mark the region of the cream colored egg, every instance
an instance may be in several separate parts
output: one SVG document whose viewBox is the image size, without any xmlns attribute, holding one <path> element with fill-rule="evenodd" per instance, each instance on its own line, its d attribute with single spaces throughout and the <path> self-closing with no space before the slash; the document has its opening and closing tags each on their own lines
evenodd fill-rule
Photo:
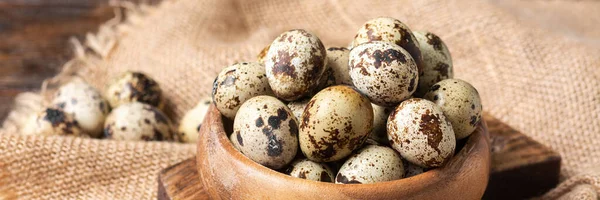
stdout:
<svg viewBox="0 0 600 200">
<path fill-rule="evenodd" d="M 318 82 L 325 71 L 326 59 L 326 51 L 320 40 L 313 34 L 305 30 L 297 29 L 285 32 L 276 38 L 271 44 L 266 56 L 265 63 L 265 68 L 269 83 L 275 95 L 279 98 L 288 101 L 292 101 L 305 96 L 312 91 L 318 86 Z"/>
<path fill-rule="evenodd" d="M 269 96 L 257 96 L 246 101 L 240 108 L 235 118 L 233 126 L 233 132 L 231 138 L 235 138 L 233 142 L 237 142 L 233 145 L 243 154 L 250 159 L 260 164 L 273 169 L 279 169 L 290 163 L 296 155 L 298 148 L 298 122 L 289 109 L 285 104 L 276 98 Z"/>
<path fill-rule="evenodd" d="M 144 73 L 138 72 L 127 71 L 114 79 L 110 82 L 105 91 L 105 96 L 113 109 L 123 104 L 134 102 L 139 102 L 151 105 L 163 110 L 164 102 L 162 95 L 162 91 L 157 82 Z"/>
<path fill-rule="evenodd" d="M 222 70 L 213 83 L 213 88 L 212 93 L 214 104 L 221 113 L 221 114 L 230 119 L 234 119 L 237 112 L 241 105 L 247 100 L 253 97 L 261 95 L 272 95 L 272 91 L 267 79 L 264 68 L 262 65 L 252 62 L 245 62 L 241 63 L 237 63 Z"/>
<path fill-rule="evenodd" d="M 424 99 L 413 98 L 405 101 L 398 105 L 390 115 L 388 119 L 387 131 L 390 144 L 394 149 L 401 153 L 402 157 L 412 163 L 425 168 L 437 167 L 442 165 L 453 156 L 456 145 L 455 136 L 450 123 L 444 115 L 441 108 L 432 102 Z"/>
<path fill-rule="evenodd" d="M 419 97 L 423 96 L 428 91 L 431 86 L 440 81 L 446 79 L 453 78 L 453 68 L 452 59 L 449 51 L 444 42 L 435 34 L 428 32 L 413 32 L 414 35 L 419 43 L 419 47 L 421 51 L 423 59 L 423 73 L 419 77 L 419 84 L 415 95 Z"/>
<path fill-rule="evenodd" d="M 368 21 L 360 28 L 353 41 L 352 45 L 354 48 L 361 44 L 374 41 L 386 42 L 395 44 L 401 47 L 407 51 L 415 61 L 420 75 L 422 72 L 422 56 L 420 51 L 418 42 L 412 32 L 407 25 L 396 19 L 387 17 L 380 17 Z"/>
<path fill-rule="evenodd" d="M 411 177 L 424 173 L 426 170 L 423 168 L 417 165 L 411 163 L 403 159 L 403 164 L 405 169 L 405 173 L 404 178 L 408 178 Z"/>
<path fill-rule="evenodd" d="M 318 162 L 328 162 L 340 160 L 352 153 L 352 151 L 360 147 L 367 138 L 372 130 L 373 120 L 373 112 L 372 107 L 368 99 L 349 86 L 340 85 L 327 88 L 316 94 L 310 101 L 302 114 L 299 139 L 302 152 L 309 159 Z"/>
<path fill-rule="evenodd" d="M 179 137 L 181 142 L 188 143 L 197 143 L 198 136 L 202 123 L 207 112 L 212 102 L 211 98 L 204 98 L 193 108 L 186 113 L 182 118 L 179 125 L 178 131 Z"/>
<path fill-rule="evenodd" d="M 381 106 L 393 106 L 410 97 L 417 88 L 418 80 L 418 74 L 417 67 L 413 59 L 404 49 L 397 45 L 389 43 L 379 42 L 370 42 L 354 47 L 350 53 L 349 58 L 350 75 L 354 86 L 364 94 L 374 103 Z"/>
<path fill-rule="evenodd" d="M 287 106 L 292 112 L 296 119 L 300 120 L 306 106 L 310 100 L 311 99 L 304 99 L 304 100 L 289 102 Z"/>
<path fill-rule="evenodd" d="M 349 158 L 342 166 L 336 176 L 335 183 L 340 184 L 365 184 L 389 181 L 400 179 L 404 177 L 404 173 L 405 171 L 400 154 L 391 148 L 383 146 L 373 145 L 368 145 Z"/>
<path fill-rule="evenodd" d="M 77 79 L 60 87 L 55 94 L 52 102 L 52 106 L 60 108 L 65 112 L 73 116 L 74 120 L 76 120 L 83 131 L 93 137 L 97 138 L 101 136 L 105 119 L 108 114 L 110 109 L 108 103 L 97 89 L 83 81 L 79 79 Z"/>
<path fill-rule="evenodd" d="M 289 176 L 310 180 L 324 182 L 333 182 L 334 178 L 334 174 L 330 167 L 325 164 L 316 162 L 306 159 L 298 159 L 290 164 L 290 167 L 286 170 L 286 174 L 291 175 Z"/>
<path fill-rule="evenodd" d="M 46 109 L 36 114 L 29 117 L 25 126 L 23 127 L 22 132 L 25 135 L 39 135 L 52 136 L 57 135 L 76 136 L 85 137 L 87 136 L 80 127 L 79 124 L 72 114 L 65 112 L 59 108 L 46 108 Z"/>
<path fill-rule="evenodd" d="M 465 81 L 458 79 L 447 79 L 434 84 L 424 98 L 434 102 L 443 110 L 444 114 L 451 123 L 456 135 L 456 139 L 462 139 L 467 137 L 472 134 L 481 120 L 482 112 L 482 106 L 480 97 L 478 92 L 472 85 Z"/>
<path fill-rule="evenodd" d="M 342 84 L 347 85 L 352 85 L 352 81 L 349 74 L 349 70 L 348 63 L 350 50 L 346 48 L 342 47 L 336 48 L 337 47 L 332 47 L 327 49 L 327 67 L 332 70 L 333 79 L 335 84 L 333 85 L 338 85 Z"/>
<path fill-rule="evenodd" d="M 373 110 L 374 115 L 373 130 L 369 137 L 371 139 L 381 144 L 387 144 L 389 143 L 387 135 L 387 122 L 389 114 L 393 111 L 393 108 L 379 106 L 375 104 L 372 104 Z"/>
<path fill-rule="evenodd" d="M 155 107 L 139 102 L 133 102 L 131 103 L 123 104 L 113 109 L 105 121 L 104 130 L 104 136 L 108 139 L 126 141 L 168 141 L 173 140 L 172 127 L 171 123 L 167 116 Z"/>
</svg>

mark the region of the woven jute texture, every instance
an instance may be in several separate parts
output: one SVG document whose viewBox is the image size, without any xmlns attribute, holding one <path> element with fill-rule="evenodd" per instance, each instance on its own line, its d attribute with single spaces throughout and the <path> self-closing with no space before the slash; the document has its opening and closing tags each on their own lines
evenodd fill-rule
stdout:
<svg viewBox="0 0 600 200">
<path fill-rule="evenodd" d="M 446 42 L 453 57 L 456 77 L 471 82 L 480 92 L 485 110 L 512 126 L 557 151 L 563 156 L 562 184 L 542 197 L 546 199 L 596 199 L 600 184 L 600 86 L 600 1 L 482 1 L 448 0 L 398 1 L 362 1 L 314 0 L 298 2 L 277 1 L 207 0 L 167 0 L 156 7 L 151 7 L 120 3 L 125 11 L 101 27 L 98 33 L 88 35 L 83 42 L 74 41 L 76 55 L 56 78 L 47 81 L 43 88 L 47 95 L 69 75 L 79 75 L 102 90 L 108 79 L 125 70 L 139 70 L 147 73 L 157 80 L 165 92 L 171 116 L 175 122 L 202 97 L 209 94 L 211 83 L 220 69 L 235 62 L 255 60 L 256 54 L 282 31 L 297 28 L 306 29 L 318 35 L 326 46 L 347 46 L 360 26 L 369 19 L 380 16 L 390 16 L 402 20 L 414 30 L 426 30 L 434 32 Z M 19 134 L 25 118 L 47 102 L 46 95 L 27 93 L 17 97 L 15 108 L 3 125 L 0 141 L 0 173 L 4 196 L 30 199 L 156 199 L 156 176 L 159 170 L 194 155 L 194 145 L 153 142 L 122 142 L 60 137 L 23 136 Z"/>
</svg>

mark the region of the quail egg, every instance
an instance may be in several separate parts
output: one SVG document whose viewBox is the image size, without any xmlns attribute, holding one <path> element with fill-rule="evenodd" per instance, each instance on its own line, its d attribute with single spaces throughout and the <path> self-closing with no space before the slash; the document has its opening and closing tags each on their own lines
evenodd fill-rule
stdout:
<svg viewBox="0 0 600 200">
<path fill-rule="evenodd" d="M 369 98 L 375 104 L 388 107 L 393 106 L 410 97 L 417 88 L 418 80 L 418 74 L 417 67 L 412 57 L 401 47 L 394 44 L 382 42 L 368 42 L 355 47 L 350 51 L 349 60 L 350 74 L 354 86 Z"/>
<path fill-rule="evenodd" d="M 379 41 L 391 43 L 398 45 L 408 52 L 414 60 L 418 68 L 419 75 L 422 71 L 422 57 L 417 40 L 410 29 L 403 23 L 397 19 L 386 17 L 379 17 L 366 22 L 359 30 L 353 41 L 353 47 L 356 47 L 361 44 L 374 41 Z"/>
<path fill-rule="evenodd" d="M 268 51 L 270 47 L 270 45 L 267 46 L 261 50 L 261 51 L 257 56 L 257 61 L 259 64 L 264 65 L 266 56 Z"/>
<path fill-rule="evenodd" d="M 326 51 L 319 38 L 305 30 L 297 29 L 289 31 L 283 33 L 272 42 L 266 56 L 265 65 L 268 81 L 275 95 L 279 98 L 288 101 L 293 101 L 302 97 L 315 89 L 325 70 L 326 60 Z"/>
<path fill-rule="evenodd" d="M 405 168 L 405 173 L 404 178 L 407 178 L 418 175 L 426 171 L 425 169 L 419 166 L 413 164 L 409 162 L 404 159 L 402 159 L 404 168 Z"/>
<path fill-rule="evenodd" d="M 235 138 L 234 145 L 239 151 L 250 159 L 260 164 L 273 169 L 279 169 L 290 163 L 296 155 L 298 148 L 298 122 L 289 109 L 282 101 L 270 96 L 257 96 L 246 101 L 240 108 L 234 120 L 233 131 L 231 138 Z"/>
<path fill-rule="evenodd" d="M 468 137 L 476 128 L 476 127 L 481 120 L 482 112 L 482 106 L 480 97 L 478 92 L 472 85 L 465 81 L 458 79 L 446 79 L 434 84 L 424 98 L 432 101 L 442 108 L 444 114 L 451 123 L 456 135 L 456 139 L 462 139 Z"/>
<path fill-rule="evenodd" d="M 58 135 L 81 136 L 85 137 L 86 136 L 83 131 L 80 127 L 78 121 L 74 118 L 72 114 L 65 112 L 59 108 L 48 108 L 40 112 L 31 116 L 28 120 L 22 132 L 26 135 L 43 135 L 47 136 Z"/>
<path fill-rule="evenodd" d="M 213 84 L 212 96 L 214 103 L 221 114 L 230 119 L 234 119 L 237 112 L 241 105 L 247 100 L 253 97 L 261 95 L 272 95 L 272 91 L 267 79 L 264 68 L 263 66 L 257 63 L 249 62 L 245 62 L 241 63 L 238 63 L 223 69 L 218 75 Z"/>
<path fill-rule="evenodd" d="M 107 101 L 102 97 L 101 93 L 92 86 L 80 79 L 76 79 L 60 87 L 55 94 L 52 104 L 55 107 L 61 108 L 65 113 L 68 113 L 73 116 L 74 120 L 78 122 L 79 126 L 83 131 L 91 136 L 96 138 L 101 136 L 103 127 L 104 121 L 109 112 L 109 106 Z"/>
<path fill-rule="evenodd" d="M 389 114 L 392 112 L 393 108 L 379 106 L 375 104 L 372 104 L 374 116 L 373 129 L 372 133 L 370 134 L 369 138 L 381 144 L 386 144 L 388 143 L 387 132 L 387 122 Z"/>
<path fill-rule="evenodd" d="M 453 78 L 453 66 L 450 53 L 444 42 L 435 34 L 428 32 L 413 32 L 419 44 L 423 59 L 423 73 L 419 77 L 419 83 L 415 95 L 419 97 L 423 96 L 428 91 L 431 86 L 440 81 L 446 79 Z"/>
<path fill-rule="evenodd" d="M 347 85 L 352 85 L 352 81 L 349 72 L 348 63 L 350 50 L 346 48 L 342 47 L 339 48 L 333 47 L 327 49 L 327 68 L 332 70 L 334 85 L 338 85 L 342 84 Z"/>
<path fill-rule="evenodd" d="M 105 122 L 104 129 L 104 135 L 107 139 L 127 141 L 154 141 L 173 140 L 173 136 L 171 128 L 171 123 L 166 115 L 156 108 L 150 105 L 138 102 L 133 102 L 131 103 L 123 104 L 113 110 L 108 116 Z"/>
<path fill-rule="evenodd" d="M 201 126 L 205 116 L 212 102 L 210 98 L 204 98 L 193 108 L 186 113 L 181 120 L 178 130 L 180 141 L 186 143 L 196 143 Z"/>
<path fill-rule="evenodd" d="M 299 138 L 301 150 L 308 159 L 318 162 L 329 162 L 339 160 L 351 154 L 353 150 L 359 148 L 367 138 L 372 130 L 373 120 L 373 112 L 372 107 L 368 99 L 349 86 L 340 85 L 326 88 L 315 95 L 308 103 L 301 117 L 300 133 Z"/>
<path fill-rule="evenodd" d="M 341 167 L 336 176 L 335 183 L 340 184 L 365 184 L 395 180 L 403 178 L 405 170 L 402 161 L 401 156 L 394 150 L 388 147 L 375 145 L 368 145 L 349 158 Z"/>
<path fill-rule="evenodd" d="M 443 113 L 441 108 L 432 102 L 424 99 L 413 98 L 405 101 L 398 105 L 388 118 L 387 131 L 390 144 L 394 149 L 401 153 L 402 157 L 412 163 L 425 168 L 437 167 L 442 165 L 453 155 L 456 144 L 455 137 L 452 126 Z"/>
<path fill-rule="evenodd" d="M 127 71 L 112 81 L 107 87 L 105 94 L 105 96 L 113 109 L 123 104 L 134 102 L 140 102 L 162 109 L 164 105 L 162 94 L 162 91 L 157 82 L 145 74 L 138 72 Z"/>
<path fill-rule="evenodd" d="M 325 164 L 316 162 L 306 159 L 298 159 L 294 161 L 286 171 L 286 174 L 291 175 L 289 176 L 310 180 L 324 182 L 333 182 L 334 178 L 334 174 L 330 167 Z"/>
<path fill-rule="evenodd" d="M 301 118 L 302 113 L 303 113 L 306 106 L 310 100 L 309 98 L 307 99 L 306 99 L 298 101 L 289 102 L 287 106 L 292 112 L 296 119 L 300 120 Z"/>
</svg>

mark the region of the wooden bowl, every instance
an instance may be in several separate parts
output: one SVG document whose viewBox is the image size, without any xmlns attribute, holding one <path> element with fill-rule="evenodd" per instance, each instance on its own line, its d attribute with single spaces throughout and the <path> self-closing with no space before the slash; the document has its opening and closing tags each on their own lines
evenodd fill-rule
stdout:
<svg viewBox="0 0 600 200">
<path fill-rule="evenodd" d="M 246 157 L 234 148 L 230 142 L 225 131 L 221 115 L 213 104 L 206 116 L 200 131 L 197 156 L 197 166 L 200 180 L 211 199 L 325 199 L 329 200 L 338 199 L 481 199 L 487 186 L 490 167 L 490 148 L 486 124 L 482 121 L 476 130 L 468 139 L 464 147 L 444 166 L 413 177 L 393 181 L 370 184 L 357 184 L 345 185 L 312 181 L 292 177 L 270 169 L 254 162 Z"/>
</svg>

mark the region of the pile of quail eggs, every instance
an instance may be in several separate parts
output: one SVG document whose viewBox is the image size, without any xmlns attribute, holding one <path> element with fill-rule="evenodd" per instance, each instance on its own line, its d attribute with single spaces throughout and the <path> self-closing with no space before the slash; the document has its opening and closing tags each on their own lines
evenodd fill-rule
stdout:
<svg viewBox="0 0 600 200">
<path fill-rule="evenodd" d="M 202 100 L 181 119 L 178 132 L 174 130 L 172 122 L 164 112 L 164 97 L 161 89 L 155 80 L 143 73 L 128 71 L 113 79 L 107 86 L 104 94 L 80 78 L 75 78 L 58 88 L 49 106 L 43 110 L 31 116 L 22 130 L 24 134 L 53 136 L 58 135 L 74 136 L 94 138 L 102 138 L 125 141 L 177 141 L 189 143 L 195 143 L 200 125 L 211 102 L 210 100 Z"/>
<path fill-rule="evenodd" d="M 456 153 L 457 141 L 463 141 L 475 130 L 481 119 L 482 109 L 480 98 L 476 89 L 465 81 L 453 78 L 452 59 L 446 46 L 439 37 L 429 32 L 414 32 L 397 19 L 382 17 L 367 21 L 358 31 L 349 48 L 335 47 L 326 48 L 317 36 L 305 30 L 297 29 L 282 33 L 258 55 L 257 62 L 237 63 L 222 70 L 214 81 L 212 95 L 214 104 L 223 116 L 233 121 L 233 131 L 229 136 L 232 145 L 248 158 L 264 166 L 298 178 L 342 184 L 364 184 L 395 180 L 417 175 L 430 169 L 442 166 Z"/>
</svg>

